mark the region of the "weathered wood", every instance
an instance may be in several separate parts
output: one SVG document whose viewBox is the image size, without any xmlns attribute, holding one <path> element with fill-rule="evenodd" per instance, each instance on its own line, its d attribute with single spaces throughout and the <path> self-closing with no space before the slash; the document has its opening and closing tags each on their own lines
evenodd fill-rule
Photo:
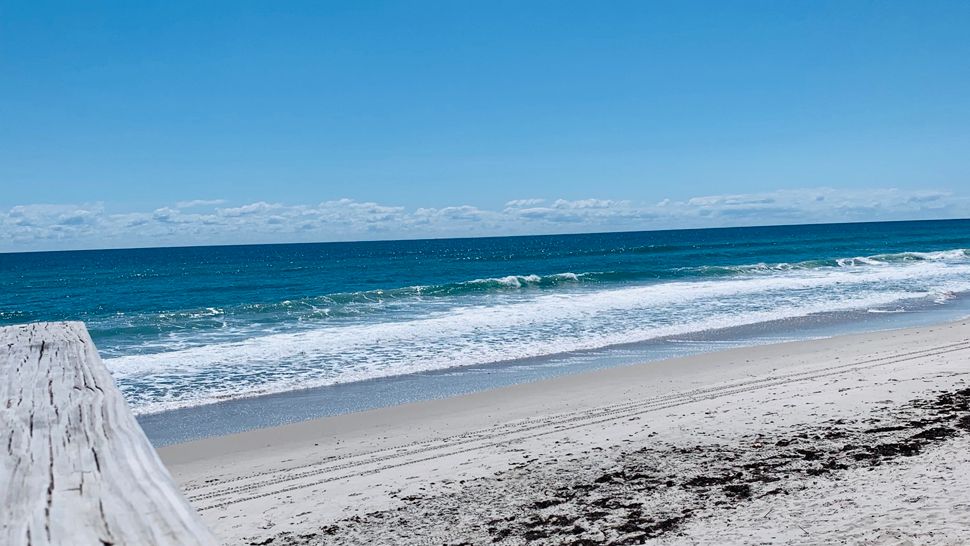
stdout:
<svg viewBox="0 0 970 546">
<path fill-rule="evenodd" d="M 7 546 L 28 545 L 215 545 L 217 541 L 185 499 L 143 433 L 100 358 L 82 322 L 32 324 L 0 328 L 0 487 L 0 544 Z"/>
</svg>

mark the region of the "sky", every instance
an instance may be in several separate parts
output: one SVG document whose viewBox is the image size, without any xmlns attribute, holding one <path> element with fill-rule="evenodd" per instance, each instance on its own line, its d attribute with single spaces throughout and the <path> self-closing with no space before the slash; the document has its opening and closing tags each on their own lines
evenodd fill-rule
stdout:
<svg viewBox="0 0 970 546">
<path fill-rule="evenodd" d="M 491 1 L 391 2 L 57 2 L 0 0 L 0 251 L 526 234 L 820 222 L 970 217 L 970 3 L 934 1 L 647 2 Z"/>
</svg>

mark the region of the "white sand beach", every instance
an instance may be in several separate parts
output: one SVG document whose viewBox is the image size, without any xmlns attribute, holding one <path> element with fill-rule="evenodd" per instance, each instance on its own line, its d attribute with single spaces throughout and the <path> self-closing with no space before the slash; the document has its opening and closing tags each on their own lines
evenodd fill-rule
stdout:
<svg viewBox="0 0 970 546">
<path fill-rule="evenodd" d="M 957 323 L 738 349 L 562 377 L 447 399 L 421 402 L 163 447 L 160 455 L 195 507 L 225 544 L 964 544 L 970 542 L 970 398 L 970 322 Z"/>
</svg>

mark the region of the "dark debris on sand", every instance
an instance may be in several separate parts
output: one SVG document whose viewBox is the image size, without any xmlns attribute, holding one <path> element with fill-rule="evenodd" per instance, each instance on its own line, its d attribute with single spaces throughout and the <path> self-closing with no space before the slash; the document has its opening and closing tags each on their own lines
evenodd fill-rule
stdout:
<svg viewBox="0 0 970 546">
<path fill-rule="evenodd" d="M 741 437 L 738 445 L 652 446 L 617 454 L 609 469 L 591 473 L 572 472 L 544 492 L 542 498 L 499 508 L 506 511 L 475 523 L 464 520 L 465 527 L 454 531 L 463 538 L 445 544 L 549 544 L 579 546 L 620 546 L 642 544 L 650 539 L 679 532 L 683 524 L 692 518 L 718 510 L 729 510 L 753 499 L 787 494 L 813 483 L 803 478 L 824 476 L 837 481 L 841 470 L 884 464 L 897 458 L 918 456 L 927 447 L 970 430 L 970 388 L 914 401 L 866 421 L 880 426 L 859 427 L 839 420 L 787 435 Z M 272 545 L 339 544 L 344 531 L 361 530 L 365 525 L 378 523 L 381 518 L 367 517 L 341 521 L 311 536 L 278 535 Z M 446 502 L 419 511 L 426 498 L 411 505 L 420 509 L 410 517 L 396 520 L 399 527 L 429 520 Z M 535 487 L 528 465 L 521 465 L 524 487 Z M 515 487 L 515 480 L 503 480 L 502 487 Z M 447 502 L 463 503 L 460 492 Z M 496 486 L 485 481 L 476 486 L 483 488 Z M 388 516 L 400 517 L 402 512 L 390 512 Z"/>
</svg>

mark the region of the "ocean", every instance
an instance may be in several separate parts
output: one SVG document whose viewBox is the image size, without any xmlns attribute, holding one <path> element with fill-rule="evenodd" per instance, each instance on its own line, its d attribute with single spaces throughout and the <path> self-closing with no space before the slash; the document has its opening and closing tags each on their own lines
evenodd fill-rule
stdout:
<svg viewBox="0 0 970 546">
<path fill-rule="evenodd" d="M 106 363 L 136 413 L 143 416 L 271 394 L 317 389 L 316 406 L 344 396 L 335 386 L 355 385 L 353 409 L 470 390 L 596 367 L 625 364 L 716 348 L 955 318 L 970 314 L 970 221 L 958 220 L 716 229 L 465 239 L 167 248 L 0 254 L 0 325 L 49 320 L 85 321 Z M 448 383 L 465 386 L 429 389 L 416 377 L 432 377 L 425 385 Z M 303 417 L 340 411 L 301 408 Z M 272 423 L 298 418 L 276 416 Z"/>
</svg>

